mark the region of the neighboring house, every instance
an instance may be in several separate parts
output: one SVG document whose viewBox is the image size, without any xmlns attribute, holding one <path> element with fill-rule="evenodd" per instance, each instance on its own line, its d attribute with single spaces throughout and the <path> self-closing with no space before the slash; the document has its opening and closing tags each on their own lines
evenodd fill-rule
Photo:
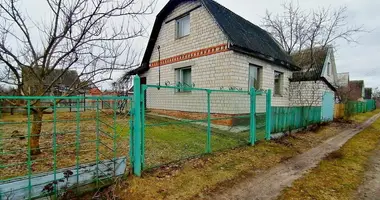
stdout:
<svg viewBox="0 0 380 200">
<path fill-rule="evenodd" d="M 333 48 L 329 47 L 323 48 L 320 47 L 312 49 L 314 50 L 308 49 L 304 50 L 292 55 L 294 61 L 297 66 L 301 67 L 302 71 L 294 72 L 291 79 L 290 88 L 290 95 L 291 105 L 296 106 L 322 106 L 323 95 L 327 92 L 335 93 L 337 85 L 337 71 L 335 61 Z"/>
<path fill-rule="evenodd" d="M 273 89 L 273 95 L 272 102 L 273 106 L 289 106 L 289 80 L 292 76 L 292 72 L 299 69 L 269 33 L 212 0 L 170 0 L 157 16 L 141 66 L 129 74 L 139 74 L 143 83 L 156 85 L 160 82 L 162 84 L 194 86 L 198 88 L 209 88 L 213 89 L 228 88 L 238 88 L 246 91 L 252 86 L 257 89 Z M 190 112 L 206 112 L 207 100 L 205 92 L 182 90 L 177 91 L 170 89 L 147 89 L 147 108 L 166 110 L 174 110 Z M 249 113 L 249 95 L 226 93 L 222 94 L 212 93 L 211 97 L 212 113 L 235 114 Z M 260 96 L 257 101 L 257 112 L 265 112 L 265 96 Z M 161 73 L 159 77 L 159 67 Z"/>
<path fill-rule="evenodd" d="M 365 99 L 367 100 L 372 99 L 372 88 L 365 88 L 364 96 L 364 100 Z"/>
<path fill-rule="evenodd" d="M 351 82 L 350 80 L 348 87 L 347 96 L 348 100 L 353 101 L 363 101 L 364 99 L 364 93 L 365 89 L 364 82 L 363 80 L 352 80 Z"/>
<path fill-rule="evenodd" d="M 101 90 L 96 87 L 89 89 L 87 93 L 92 96 L 98 96 L 102 95 L 102 94 Z"/>
<path fill-rule="evenodd" d="M 346 72 L 342 73 L 338 73 L 337 85 L 339 88 L 343 87 L 347 87 L 349 83 L 349 72 Z"/>
</svg>

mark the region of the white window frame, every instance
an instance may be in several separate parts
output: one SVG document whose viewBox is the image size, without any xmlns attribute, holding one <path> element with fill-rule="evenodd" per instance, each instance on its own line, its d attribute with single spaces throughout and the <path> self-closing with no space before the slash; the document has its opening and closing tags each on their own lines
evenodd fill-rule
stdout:
<svg viewBox="0 0 380 200">
<path fill-rule="evenodd" d="M 274 85 L 273 90 L 273 95 L 276 96 L 282 96 L 283 94 L 283 89 L 284 73 L 279 71 L 274 71 L 274 77 L 273 75 L 274 80 L 273 81 Z M 276 85 L 276 75 L 279 75 L 279 87 L 277 92 Z"/>
<path fill-rule="evenodd" d="M 184 16 L 177 19 L 176 20 L 176 37 L 177 39 L 185 37 L 189 35 L 190 35 L 191 30 L 190 23 L 190 14 L 188 14 Z M 186 30 L 185 27 L 186 24 L 184 23 L 188 23 L 187 26 L 188 26 Z"/>
<path fill-rule="evenodd" d="M 261 89 L 262 85 L 261 82 L 262 76 L 261 78 L 262 72 L 262 67 L 257 65 L 251 64 L 249 64 L 248 75 L 248 90 L 250 90 L 252 85 L 256 90 L 257 90 Z M 257 85 L 255 86 L 254 82 L 252 80 L 253 77 L 251 77 L 251 73 L 253 68 L 257 70 L 256 73 L 257 71 Z"/>
<path fill-rule="evenodd" d="M 180 68 L 176 68 L 175 70 L 175 74 L 176 86 L 178 85 L 183 86 L 184 82 L 184 73 L 182 73 L 186 70 L 190 70 L 190 85 L 188 85 L 188 87 L 192 87 L 192 70 L 191 66 L 187 66 L 187 67 Z M 191 92 L 191 90 L 182 88 L 180 89 L 176 89 L 176 92 L 181 93 Z"/>
</svg>

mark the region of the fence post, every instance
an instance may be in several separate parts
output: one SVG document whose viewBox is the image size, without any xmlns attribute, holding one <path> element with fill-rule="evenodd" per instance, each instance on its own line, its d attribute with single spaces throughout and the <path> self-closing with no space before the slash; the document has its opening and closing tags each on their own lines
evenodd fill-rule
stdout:
<svg viewBox="0 0 380 200">
<path fill-rule="evenodd" d="M 265 135 L 266 140 L 270 140 L 271 136 L 271 133 L 272 115 L 271 100 L 272 94 L 270 89 L 268 89 L 266 95 L 266 137 Z"/>
<path fill-rule="evenodd" d="M 142 85 L 141 90 L 142 88 L 141 95 L 141 131 L 141 164 L 142 162 L 141 168 L 144 169 L 145 165 L 145 113 L 146 101 L 146 97 L 145 93 L 147 89 L 147 87 L 146 85 Z"/>
<path fill-rule="evenodd" d="M 254 145 L 256 140 L 256 92 L 254 88 L 252 86 L 250 89 L 250 145 Z"/>
<path fill-rule="evenodd" d="M 133 154 L 132 152 L 133 158 L 133 167 L 132 165 L 133 170 L 133 174 L 137 176 L 141 176 L 141 81 L 139 76 L 135 76 L 134 79 L 134 110 L 133 133 Z"/>
<path fill-rule="evenodd" d="M 211 147 L 211 106 L 210 97 L 211 91 L 209 90 L 207 90 L 207 132 L 206 149 L 206 153 L 210 153 L 212 152 Z"/>
</svg>

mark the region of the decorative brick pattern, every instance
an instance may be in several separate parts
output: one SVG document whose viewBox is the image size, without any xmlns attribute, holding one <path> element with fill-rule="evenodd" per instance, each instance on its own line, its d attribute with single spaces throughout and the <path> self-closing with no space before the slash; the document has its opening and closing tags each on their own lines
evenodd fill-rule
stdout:
<svg viewBox="0 0 380 200">
<path fill-rule="evenodd" d="M 180 55 L 171 57 L 170 58 L 162 59 L 160 62 L 161 64 L 159 65 L 159 61 L 152 62 L 150 65 L 151 68 L 161 66 L 170 64 L 182 61 L 188 60 L 205 56 L 207 56 L 218 53 L 229 51 L 227 44 L 223 44 L 216 46 L 202 49 L 194 51 Z"/>
</svg>

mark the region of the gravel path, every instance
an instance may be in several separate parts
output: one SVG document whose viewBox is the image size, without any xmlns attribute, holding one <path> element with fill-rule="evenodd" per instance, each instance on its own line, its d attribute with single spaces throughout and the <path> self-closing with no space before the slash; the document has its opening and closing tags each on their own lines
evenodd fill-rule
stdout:
<svg viewBox="0 0 380 200">
<path fill-rule="evenodd" d="M 377 114 L 361 125 L 353 129 L 348 129 L 333 137 L 316 147 L 281 164 L 267 171 L 261 172 L 261 174 L 246 180 L 229 188 L 222 188 L 218 191 L 216 191 L 203 198 L 208 199 L 255 199 L 259 200 L 264 199 L 275 199 L 285 187 L 291 186 L 292 182 L 299 178 L 309 170 L 313 168 L 327 155 L 332 152 L 337 150 L 351 138 L 372 124 L 376 119 L 380 117 L 380 114 Z M 380 175 L 377 171 L 376 185 L 379 186 Z M 377 158 L 379 162 L 377 166 L 377 170 L 380 170 L 380 154 L 379 152 Z M 378 193 L 380 190 L 376 189 Z"/>
</svg>

